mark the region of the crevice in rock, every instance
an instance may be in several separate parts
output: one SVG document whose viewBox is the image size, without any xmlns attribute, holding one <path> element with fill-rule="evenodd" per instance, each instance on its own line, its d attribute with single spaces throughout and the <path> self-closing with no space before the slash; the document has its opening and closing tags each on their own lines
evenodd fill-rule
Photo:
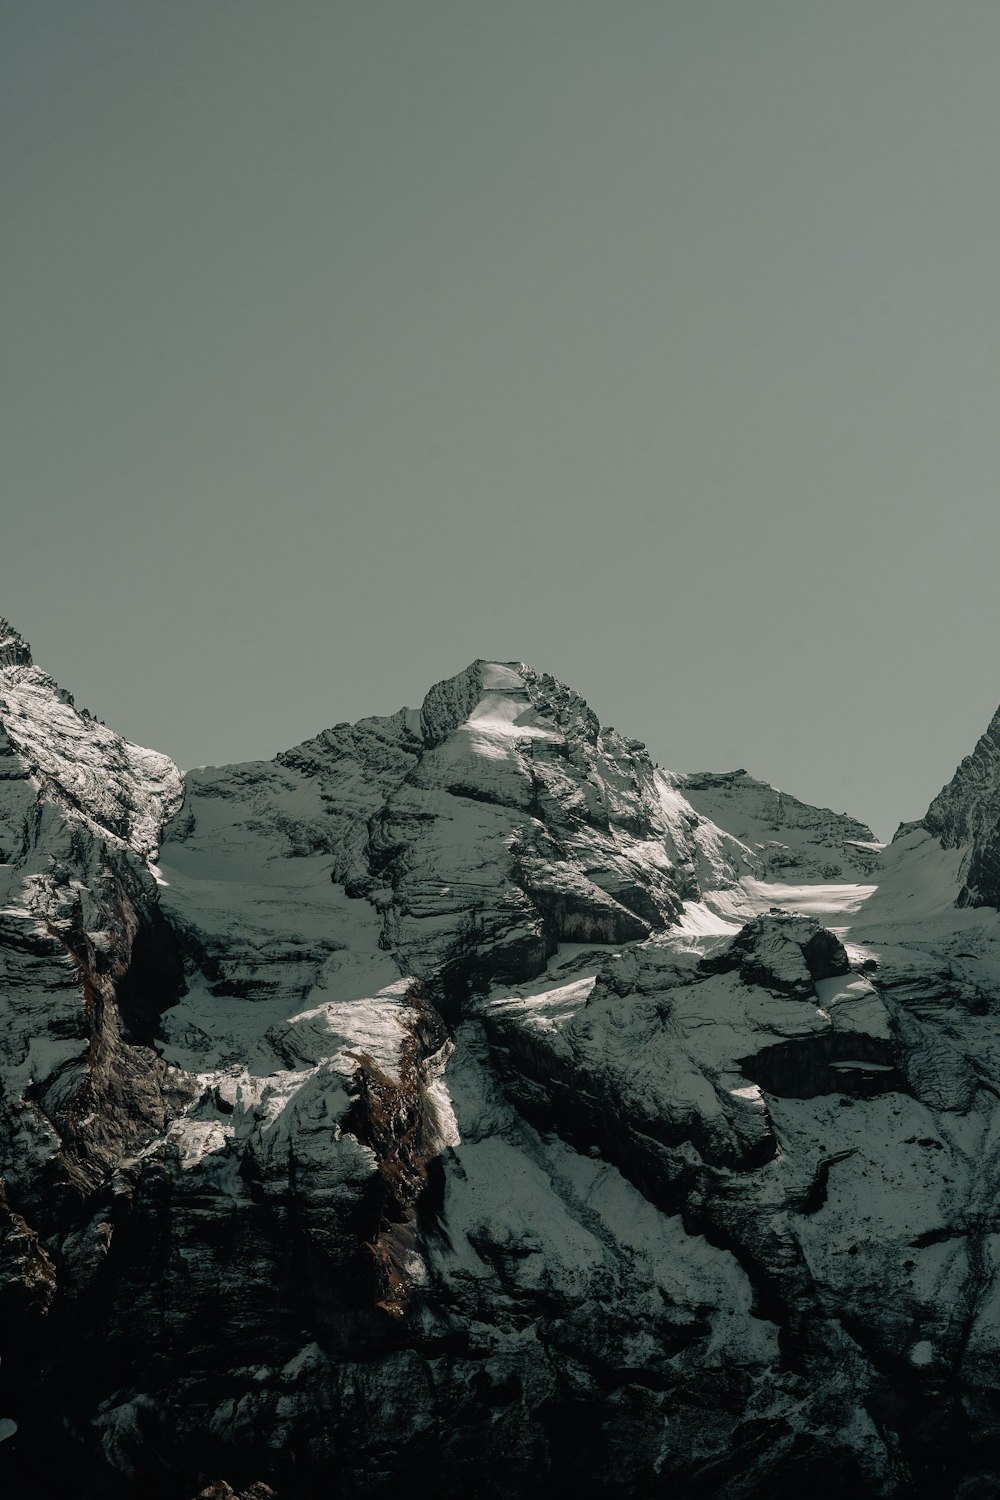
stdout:
<svg viewBox="0 0 1000 1500">
<path fill-rule="evenodd" d="M 738 1060 L 744 1076 L 777 1097 L 808 1099 L 827 1094 L 843 1094 L 851 1097 L 868 1098 L 890 1092 L 911 1093 L 907 1082 L 897 1063 L 891 1042 L 860 1033 L 827 1030 L 820 1034 L 783 1041 Z"/>
<path fill-rule="evenodd" d="M 414 1284 L 414 1258 L 419 1260 L 418 1205 L 428 1186 L 428 1167 L 440 1149 L 428 1111 L 422 1065 L 449 1043 L 445 1025 L 418 989 L 412 989 L 407 997 L 412 1009 L 411 1035 L 402 1052 L 399 1079 L 390 1076 L 365 1053 L 349 1053 L 357 1063 L 353 1082 L 358 1094 L 342 1126 L 375 1153 L 378 1163 L 378 1188 L 371 1198 L 369 1231 L 364 1241 L 375 1267 L 376 1305 L 396 1320 L 404 1316 Z"/>
<path fill-rule="evenodd" d="M 834 1165 L 855 1155 L 856 1151 L 852 1148 L 835 1153 L 825 1158 L 818 1164 L 812 1180 L 795 1206 L 795 1211 L 801 1215 L 810 1216 L 818 1212 L 827 1202 L 830 1171 Z"/>
</svg>

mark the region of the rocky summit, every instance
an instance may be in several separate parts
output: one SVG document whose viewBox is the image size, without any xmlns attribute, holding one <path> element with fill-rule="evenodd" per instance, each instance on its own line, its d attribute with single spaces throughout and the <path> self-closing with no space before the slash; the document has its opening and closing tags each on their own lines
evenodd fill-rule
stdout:
<svg viewBox="0 0 1000 1500">
<path fill-rule="evenodd" d="M 804 804 L 741 771 L 677 774 L 655 768 L 642 743 L 604 727 L 579 694 L 526 664 L 479 661 L 430 689 L 420 708 L 329 728 L 271 760 L 181 773 L 78 709 L 0 621 L 0 1448 L 5 1493 L 93 1500 L 317 1500 L 321 1497 L 776 1497 L 804 1493 L 929 1497 L 1000 1496 L 1000 719 L 919 822 L 905 825 L 885 851 L 856 819 Z"/>
</svg>

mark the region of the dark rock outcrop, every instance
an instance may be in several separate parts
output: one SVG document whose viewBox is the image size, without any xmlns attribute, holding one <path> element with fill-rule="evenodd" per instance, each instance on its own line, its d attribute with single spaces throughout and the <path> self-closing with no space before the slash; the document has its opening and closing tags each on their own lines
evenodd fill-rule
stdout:
<svg viewBox="0 0 1000 1500">
<path fill-rule="evenodd" d="M 964 758 L 952 779 L 935 798 L 921 823 L 945 848 L 964 849 L 963 882 L 957 898 L 960 906 L 988 906 L 1000 909 L 1000 714 L 998 710 L 971 755 Z"/>
</svg>

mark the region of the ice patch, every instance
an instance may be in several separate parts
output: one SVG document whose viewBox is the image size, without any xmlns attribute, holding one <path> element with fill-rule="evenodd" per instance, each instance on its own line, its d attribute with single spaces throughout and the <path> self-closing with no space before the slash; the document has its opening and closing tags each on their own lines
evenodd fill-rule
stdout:
<svg viewBox="0 0 1000 1500">
<path fill-rule="evenodd" d="M 499 663 L 491 662 L 486 662 L 482 665 L 481 674 L 482 685 L 485 690 L 502 691 L 526 691 L 526 685 L 524 678 L 513 667 Z"/>
<path fill-rule="evenodd" d="M 879 888 L 874 884 L 835 883 L 797 885 L 763 881 L 747 877 L 741 883 L 751 905 L 756 912 L 765 912 L 772 906 L 780 906 L 793 912 L 818 918 L 855 916 Z"/>
<path fill-rule="evenodd" d="M 490 1009 L 524 1011 L 527 1023 L 542 1031 L 556 1031 L 561 1023 L 567 1021 L 586 1003 L 596 984 L 596 973 L 570 982 L 554 985 L 550 982 L 540 981 L 520 987 L 516 990 L 491 999 L 487 1003 Z"/>
<path fill-rule="evenodd" d="M 895 1067 L 891 1064 L 884 1064 L 863 1059 L 829 1062 L 830 1069 L 835 1072 L 843 1072 L 858 1071 L 875 1073 L 880 1072 L 895 1072 Z"/>
</svg>

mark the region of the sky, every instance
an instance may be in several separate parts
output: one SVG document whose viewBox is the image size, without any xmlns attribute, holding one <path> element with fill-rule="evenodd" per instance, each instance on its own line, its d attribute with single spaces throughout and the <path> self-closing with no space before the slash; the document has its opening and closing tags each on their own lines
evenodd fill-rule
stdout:
<svg viewBox="0 0 1000 1500">
<path fill-rule="evenodd" d="M 799 797 L 865 818 L 882 838 L 923 811 L 1000 704 L 997 618 L 1000 559 L 1000 5 L 986 0 L 316 0 L 0 0 L 0 609 L 32 643 L 37 661 L 115 729 L 190 766 L 267 756 L 336 722 L 395 710 L 478 657 L 527 661 L 573 685 L 599 713 L 674 770 L 744 768 Z"/>
</svg>

